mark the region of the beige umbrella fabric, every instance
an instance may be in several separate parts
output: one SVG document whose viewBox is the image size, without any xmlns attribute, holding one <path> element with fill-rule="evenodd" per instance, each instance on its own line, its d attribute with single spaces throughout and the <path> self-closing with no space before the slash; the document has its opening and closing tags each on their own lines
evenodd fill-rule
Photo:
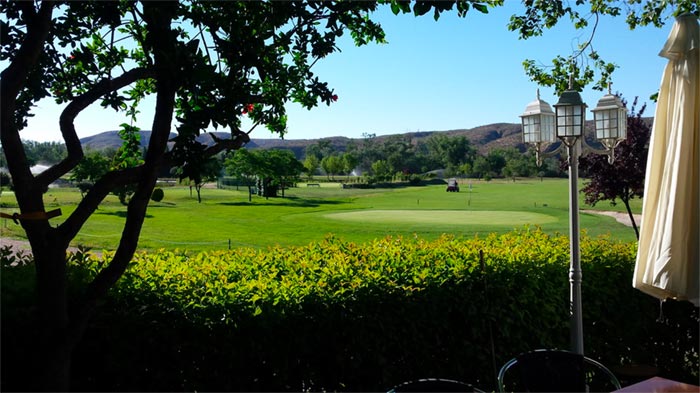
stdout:
<svg viewBox="0 0 700 393">
<path fill-rule="evenodd" d="M 667 41 L 659 55 L 669 59 L 662 78 L 649 148 L 639 244 L 633 282 L 634 287 L 648 294 L 661 299 L 671 298 L 690 301 L 699 306 L 700 256 L 700 130 L 700 28 L 697 17 L 690 13 L 677 17 Z"/>
</svg>

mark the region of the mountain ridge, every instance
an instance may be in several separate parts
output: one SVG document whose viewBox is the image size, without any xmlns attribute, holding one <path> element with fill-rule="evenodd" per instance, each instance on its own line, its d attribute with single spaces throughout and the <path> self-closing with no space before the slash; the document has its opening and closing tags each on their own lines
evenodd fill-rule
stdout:
<svg viewBox="0 0 700 393">
<path fill-rule="evenodd" d="M 522 149 L 521 125 L 517 123 L 495 123 L 469 129 L 458 129 L 439 131 L 420 131 L 377 136 L 373 139 L 380 143 L 387 139 L 399 137 L 409 138 L 413 144 L 439 133 L 450 137 L 465 136 L 481 153 L 495 148 L 514 147 Z M 298 158 L 302 157 L 307 146 L 317 143 L 322 140 L 329 140 L 332 146 L 337 150 L 344 151 L 350 142 L 361 142 L 365 138 L 352 138 L 340 136 L 327 137 L 310 139 L 252 138 L 246 147 L 252 149 L 259 148 L 266 149 L 279 148 L 292 150 Z M 122 145 L 117 131 L 106 131 L 90 136 L 81 138 L 80 141 L 84 149 L 99 150 L 111 148 L 116 149 Z M 202 133 L 197 139 L 201 144 L 210 145 L 215 142 L 210 134 L 214 134 L 217 138 L 226 139 L 230 134 L 226 132 L 214 132 L 210 133 Z M 142 147 L 147 147 L 152 131 L 143 130 L 140 133 Z M 177 134 L 171 133 L 170 137 L 174 138 Z"/>
<path fill-rule="evenodd" d="M 485 154 L 492 149 L 513 147 L 521 151 L 525 151 L 526 147 L 522 140 L 521 123 L 493 123 L 468 129 L 458 129 L 439 131 L 420 131 L 377 136 L 373 139 L 379 143 L 391 138 L 401 137 L 410 139 L 411 143 L 415 144 L 437 134 L 442 134 L 449 137 L 464 136 L 475 146 L 480 154 Z M 340 136 L 327 137 L 311 139 L 254 138 L 245 146 L 251 149 L 288 149 L 294 152 L 295 156 L 299 159 L 303 158 L 307 146 L 317 143 L 322 140 L 328 140 L 333 148 L 338 151 L 345 151 L 350 143 L 362 142 L 365 138 L 352 138 Z M 109 148 L 116 149 L 122 145 L 117 131 L 107 131 L 91 136 L 85 137 L 80 139 L 84 149 L 99 150 Z M 197 139 L 201 144 L 212 145 L 215 141 L 210 134 L 214 134 L 219 139 L 227 139 L 230 134 L 226 132 L 202 133 Z M 586 139 L 590 142 L 595 140 L 595 134 L 593 121 L 589 119 L 586 123 Z M 141 130 L 141 147 L 147 146 L 152 132 Z M 651 128 L 653 122 L 653 117 L 643 117 Z M 171 139 L 175 137 L 175 133 L 170 134 Z"/>
</svg>

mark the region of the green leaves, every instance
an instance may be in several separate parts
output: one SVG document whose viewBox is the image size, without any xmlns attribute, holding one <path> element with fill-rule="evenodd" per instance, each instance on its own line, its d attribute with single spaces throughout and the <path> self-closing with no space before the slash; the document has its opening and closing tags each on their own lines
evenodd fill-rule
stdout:
<svg viewBox="0 0 700 393">
<path fill-rule="evenodd" d="M 82 160 L 78 164 L 71 172 L 70 180 L 77 182 L 87 181 L 91 183 L 95 182 L 110 170 L 110 160 L 102 152 L 90 152 L 84 156 Z"/>
<path fill-rule="evenodd" d="M 425 14 L 431 10 L 432 6 L 432 2 L 428 1 L 416 1 L 413 8 L 413 12 L 415 16 L 420 16 Z"/>
<path fill-rule="evenodd" d="M 488 9 L 486 5 L 477 3 L 474 3 L 472 4 L 473 8 L 482 13 L 486 14 L 488 13 Z"/>
<path fill-rule="evenodd" d="M 433 10 L 433 17 L 437 22 L 442 12 L 451 11 L 456 6 L 457 13 L 459 17 L 464 17 L 471 7 L 479 12 L 486 14 L 488 13 L 488 7 L 494 7 L 503 5 L 503 0 L 486 0 L 482 1 L 470 0 L 433 1 L 429 0 L 425 1 L 417 1 L 413 3 L 413 10 L 411 7 L 411 1 L 399 0 L 384 0 L 379 3 L 389 3 L 392 11 L 396 16 L 400 13 L 412 13 L 416 16 L 422 16 Z"/>
<path fill-rule="evenodd" d="M 479 263 L 479 249 L 485 254 L 484 272 L 504 280 L 502 284 L 493 284 L 495 288 L 519 276 L 542 289 L 532 292 L 533 298 L 523 302 L 541 302 L 544 288 L 552 285 L 551 280 L 561 283 L 552 288 L 555 292 L 565 290 L 567 279 L 565 272 L 568 261 L 568 240 L 563 237 L 551 237 L 538 230 L 526 229 L 504 235 L 490 235 L 482 239 L 461 240 L 447 235 L 433 241 L 387 237 L 364 244 L 348 243 L 332 237 L 305 247 L 277 248 L 259 251 L 244 248 L 230 251 L 213 251 L 196 254 L 178 251 L 165 251 L 137 254 L 124 279 L 118 283 L 118 296 L 133 296 L 135 292 L 150 288 L 148 297 L 167 302 L 191 319 L 211 323 L 222 323 L 216 310 L 229 310 L 223 323 L 234 323 L 246 315 L 255 317 L 272 313 L 298 313 L 309 307 L 308 300 L 321 304 L 339 304 L 371 294 L 383 298 L 397 294 L 408 296 L 416 292 L 441 290 L 465 283 L 480 282 L 483 273 Z M 634 261 L 629 247 L 606 239 L 595 240 L 584 238 L 582 242 L 582 259 L 592 260 L 600 250 L 606 250 L 604 260 Z"/>
<path fill-rule="evenodd" d="M 411 12 L 411 4 L 410 0 L 394 0 L 390 2 L 392 12 L 396 15 L 400 13 L 407 13 Z"/>
<path fill-rule="evenodd" d="M 112 164 L 112 169 L 121 169 L 133 167 L 142 164 L 142 157 L 140 147 L 140 128 L 125 123 L 120 124 L 121 128 L 118 132 L 120 139 L 122 139 L 122 146 L 119 148 Z"/>
<path fill-rule="evenodd" d="M 265 196 L 276 196 L 277 191 L 281 186 L 283 189 L 286 184 L 293 183 L 298 179 L 304 168 L 301 162 L 299 162 L 291 151 L 287 150 L 256 150 L 240 149 L 232 154 L 225 162 L 226 171 L 229 174 L 244 180 L 251 187 L 255 181 L 261 182 L 260 186 L 265 189 L 264 192 Z"/>
<path fill-rule="evenodd" d="M 458 375 L 485 390 L 495 389 L 492 362 L 502 364 L 517 353 L 537 347 L 569 347 L 569 238 L 547 235 L 532 227 L 501 235 L 489 235 L 465 240 L 447 236 L 434 241 L 389 237 L 357 245 L 334 237 L 302 247 L 199 252 L 161 250 L 137 254 L 97 315 L 76 359 L 93 366 L 75 368 L 76 384 L 87 383 L 102 390 L 136 390 L 144 385 L 173 390 L 281 391 L 293 381 L 313 381 L 314 390 L 377 391 L 418 374 Z M 646 361 L 672 365 L 674 371 L 685 376 L 697 375 L 697 308 L 664 304 L 664 315 L 673 319 L 668 324 L 657 323 L 658 301 L 630 287 L 636 249 L 634 244 L 616 242 L 607 237 L 592 239 L 584 235 L 580 242 L 583 271 L 584 329 L 587 353 L 610 365 Z M 33 266 L 1 267 L 3 314 L 19 317 L 30 303 Z M 100 258 L 80 252 L 69 256 L 69 278 L 75 295 L 83 282 L 89 281 L 113 252 L 107 252 Z M 28 318 L 8 318 L 2 327 L 18 333 Z M 149 347 L 149 356 L 134 356 L 144 347 Z M 227 364 L 231 371 L 220 373 L 220 364 Z M 479 251 L 483 251 L 483 269 L 479 261 Z M 13 341 L 10 348 L 25 349 Z"/>
<path fill-rule="evenodd" d="M 599 18 L 606 15 L 616 17 L 621 15 L 622 9 L 615 0 L 577 0 L 573 8 L 561 0 L 532 0 L 524 3 L 526 9 L 522 14 L 511 16 L 508 26 L 509 30 L 518 32 L 521 39 L 527 39 L 542 35 L 545 29 L 553 27 L 567 15 L 576 29 L 590 29 L 592 35 L 568 56 L 559 55 L 549 64 L 536 63 L 532 59 L 524 62 L 525 72 L 531 80 L 541 85 L 554 87 L 557 95 L 566 89 L 569 75 L 576 77 L 576 83 L 580 88 L 593 82 L 593 89 L 605 90 L 617 66 L 613 63 L 604 60 L 591 48 L 596 39 L 595 33 Z M 692 12 L 698 15 L 700 11 L 697 1 L 689 0 L 680 0 L 676 2 L 670 2 L 658 0 L 636 1 L 625 2 L 626 22 L 632 30 L 639 25 L 654 25 L 660 28 L 670 16 L 668 7 L 674 8 L 673 14 L 677 15 L 681 12 Z"/>
<path fill-rule="evenodd" d="M 112 160 L 110 170 L 119 170 L 136 167 L 143 163 L 140 144 L 140 129 L 122 122 L 119 132 L 119 136 L 122 140 L 122 145 L 117 151 Z M 113 189 L 112 193 L 118 196 L 121 203 L 126 205 L 135 191 L 136 187 L 134 184 L 130 184 L 117 187 Z"/>
</svg>

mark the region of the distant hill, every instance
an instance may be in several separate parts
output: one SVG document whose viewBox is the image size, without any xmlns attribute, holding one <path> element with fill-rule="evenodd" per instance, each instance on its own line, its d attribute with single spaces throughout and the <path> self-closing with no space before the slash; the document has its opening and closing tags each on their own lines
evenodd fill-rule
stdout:
<svg viewBox="0 0 700 393">
<path fill-rule="evenodd" d="M 513 147 L 522 147 L 522 138 L 520 134 L 520 124 L 508 123 L 499 123 L 468 129 L 461 129 L 442 131 L 425 131 L 377 136 L 376 141 L 380 143 L 385 140 L 397 136 L 409 137 L 415 143 L 438 133 L 448 136 L 466 136 L 482 153 L 494 148 Z M 362 138 L 350 138 L 337 136 L 314 139 L 284 139 L 274 138 L 264 139 L 254 138 L 245 146 L 251 149 L 260 148 L 265 149 L 280 148 L 292 150 L 298 158 L 302 157 L 307 146 L 318 143 L 319 140 L 330 140 L 331 144 L 336 150 L 344 151 L 351 142 L 359 143 Z M 117 131 L 108 131 L 79 139 L 84 149 L 100 150 L 109 148 L 116 149 L 122 144 Z M 212 138 L 208 133 L 198 136 L 198 141 L 206 145 L 214 144 Z M 143 147 L 147 146 L 151 135 L 151 131 L 141 131 L 141 143 Z M 216 137 L 222 139 L 228 138 L 229 134 L 225 132 L 213 132 Z M 173 132 L 171 138 L 177 136 Z"/>
<path fill-rule="evenodd" d="M 120 147 L 122 143 L 117 131 L 108 131 L 79 139 L 84 149 L 100 150 L 112 148 L 112 149 L 116 149 Z M 151 131 L 140 131 L 140 141 L 142 147 L 147 146 L 150 140 Z M 171 132 L 171 138 L 177 135 Z"/>
<path fill-rule="evenodd" d="M 443 134 L 450 137 L 463 135 L 478 149 L 479 153 L 484 154 L 496 148 L 514 147 L 524 152 L 525 147 L 522 141 L 521 128 L 520 123 L 496 123 L 469 129 L 460 129 L 441 131 L 425 131 L 377 136 L 376 141 L 380 143 L 386 139 L 398 136 L 409 137 L 414 144 L 436 134 Z M 317 139 L 283 139 L 275 138 L 263 139 L 253 138 L 245 147 L 252 149 L 259 148 L 266 149 L 279 148 L 292 150 L 298 158 L 302 158 L 307 146 L 318 143 L 319 140 L 330 141 L 335 150 L 344 151 L 351 142 L 360 143 L 363 138 L 351 138 L 336 136 Z M 98 149 L 112 148 L 116 149 L 122 144 L 118 135 L 118 131 L 109 131 L 83 138 L 80 141 L 85 149 Z M 214 144 L 212 137 L 207 133 L 198 137 L 199 142 L 208 145 Z M 141 131 L 141 143 L 143 147 L 147 145 L 151 135 L 151 131 Z M 592 121 L 587 121 L 586 125 L 588 140 L 594 140 Z M 214 132 L 217 138 L 222 139 L 228 138 L 230 134 L 225 132 Z M 644 118 L 651 124 L 654 118 Z M 177 136 L 173 132 L 171 138 Z"/>
</svg>

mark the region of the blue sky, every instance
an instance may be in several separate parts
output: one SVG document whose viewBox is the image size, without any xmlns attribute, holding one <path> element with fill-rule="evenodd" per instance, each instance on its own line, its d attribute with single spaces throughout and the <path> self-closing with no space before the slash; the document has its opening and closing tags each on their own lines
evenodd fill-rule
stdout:
<svg viewBox="0 0 700 393">
<path fill-rule="evenodd" d="M 590 34 L 590 30 L 574 30 L 566 19 L 542 36 L 524 41 L 518 39 L 517 33 L 507 31 L 508 18 L 520 8 L 520 1 L 507 0 L 505 7 L 490 10 L 489 15 L 472 11 L 464 18 L 459 18 L 453 13 L 444 14 L 436 23 L 430 14 L 417 18 L 412 15 L 394 15 L 385 6 L 373 17 L 384 27 L 388 43 L 355 47 L 349 36 L 342 37 L 338 44 L 341 51 L 318 62 L 315 67 L 316 74 L 333 88 L 340 99 L 329 107 L 324 104 L 309 111 L 295 104 L 288 105 L 288 132 L 284 139 L 311 139 L 334 136 L 360 138 L 364 132 L 381 135 L 420 131 L 441 131 L 470 128 L 498 122 L 517 123 L 526 105 L 535 98 L 538 86 L 524 74 L 522 60 L 531 59 L 547 64 L 558 54 L 568 57 Z M 648 97 L 658 90 L 666 60 L 658 56 L 672 26 L 672 20 L 662 28 L 648 27 L 629 30 L 622 17 L 606 18 L 600 20 L 593 45 L 603 58 L 620 66 L 613 76 L 613 92 L 619 92 L 630 102 L 637 96 L 648 105 L 645 115 L 653 116 L 655 107 Z M 35 110 L 36 117 L 29 120 L 28 128 L 21 132 L 22 139 L 40 141 L 61 141 L 58 129 L 58 118 L 61 108 L 49 100 L 43 100 Z M 127 119 L 94 105 L 76 118 L 76 128 L 80 138 L 115 129 Z M 590 111 L 604 93 L 587 88 L 581 94 Z M 152 119 L 152 106 L 143 107 L 137 126 L 149 130 Z M 558 99 L 551 88 L 542 87 L 540 97 L 553 105 Z M 250 135 L 254 138 L 278 138 L 263 127 L 258 127 Z"/>
</svg>

